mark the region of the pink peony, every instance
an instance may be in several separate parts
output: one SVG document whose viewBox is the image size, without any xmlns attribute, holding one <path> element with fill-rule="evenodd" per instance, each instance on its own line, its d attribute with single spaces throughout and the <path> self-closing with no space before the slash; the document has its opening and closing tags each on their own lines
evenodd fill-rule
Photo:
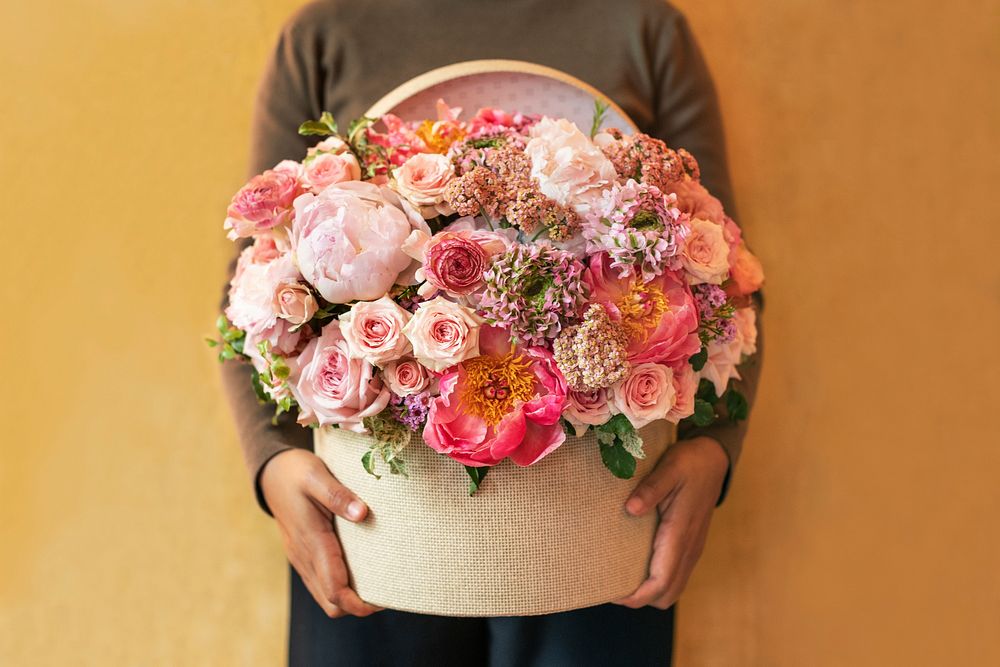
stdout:
<svg viewBox="0 0 1000 667">
<path fill-rule="evenodd" d="M 725 217 L 723 207 L 720 201 L 709 193 L 707 189 L 698 181 L 691 179 L 685 179 L 671 183 L 670 187 L 677 196 L 676 206 L 682 213 L 686 213 L 692 219 L 696 218 L 711 221 L 722 226 Z"/>
<path fill-rule="evenodd" d="M 762 266 L 758 258 L 749 251 L 744 243 L 740 243 L 736 248 L 732 256 L 730 271 L 730 280 L 726 285 L 726 292 L 732 296 L 743 296 L 751 294 L 759 290 L 763 283 L 764 278 Z"/>
<path fill-rule="evenodd" d="M 466 361 L 439 378 L 441 395 L 432 401 L 423 435 L 425 442 L 435 450 L 469 466 L 491 466 L 508 457 L 517 465 L 525 466 L 533 464 L 561 445 L 566 437 L 559 421 L 567 396 L 567 387 L 549 352 L 539 347 L 525 349 L 513 347 L 509 341 L 509 331 L 485 326 L 481 334 L 481 355 Z"/>
<path fill-rule="evenodd" d="M 440 214 L 449 214 L 452 210 L 444 203 L 444 192 L 448 184 L 454 177 L 454 167 L 450 159 L 445 155 L 429 153 L 420 153 L 408 158 L 404 164 L 393 171 L 395 182 L 395 188 L 400 195 L 420 210 L 424 218 L 432 218 Z"/>
<path fill-rule="evenodd" d="M 722 225 L 703 219 L 692 219 L 689 224 L 690 231 L 685 241 L 682 253 L 682 262 L 689 284 L 699 284 L 706 283 L 720 285 L 727 276 L 729 268 L 728 258 L 730 250 Z"/>
<path fill-rule="evenodd" d="M 228 230 L 228 238 L 232 240 L 241 237 L 247 237 L 288 223 L 292 215 L 292 205 L 295 199 L 301 192 L 301 186 L 297 179 L 285 170 L 269 170 L 254 177 L 235 194 L 227 210 L 227 217 L 224 223 L 224 229 Z"/>
<path fill-rule="evenodd" d="M 304 179 L 306 184 L 311 191 L 317 194 L 329 186 L 343 182 L 360 180 L 361 174 L 360 166 L 356 157 L 350 152 L 339 153 L 321 152 L 308 159 L 304 167 Z"/>
<path fill-rule="evenodd" d="M 483 321 L 472 309 L 452 302 L 442 297 L 437 297 L 429 301 L 422 302 L 403 330 L 412 345 L 414 355 L 420 363 L 434 371 L 440 372 L 480 353 L 479 346 L 480 327 Z"/>
<path fill-rule="evenodd" d="M 525 152 L 531 160 L 531 177 L 538 182 L 540 191 L 559 204 L 571 208 L 585 218 L 602 195 L 602 191 L 615 183 L 617 176 L 614 166 L 599 148 L 571 122 L 565 119 L 553 119 L 545 117 L 530 128 L 531 138 L 526 145 Z"/>
<path fill-rule="evenodd" d="M 364 360 L 351 358 L 347 342 L 342 335 L 338 323 L 332 322 L 321 330 L 321 336 L 310 341 L 299 356 L 289 361 L 290 370 L 289 383 L 293 395 L 299 406 L 298 423 L 303 424 L 336 425 L 355 432 L 366 432 L 361 420 L 380 413 L 388 404 L 390 393 L 375 374 L 373 366 Z"/>
<path fill-rule="evenodd" d="M 583 435 L 590 426 L 602 425 L 612 417 L 605 389 L 599 389 L 590 391 L 568 391 L 563 416 L 574 428 L 575 433 L 578 437 Z"/>
<path fill-rule="evenodd" d="M 388 363 L 383 370 L 383 375 L 386 383 L 392 392 L 399 396 L 405 396 L 420 393 L 432 385 L 432 379 L 426 368 L 414 359 L 410 358 L 404 358 Z"/>
<path fill-rule="evenodd" d="M 628 337 L 628 358 L 631 363 L 658 362 L 670 364 L 685 362 L 700 349 L 697 309 L 689 288 L 670 272 L 666 272 L 646 283 L 636 276 L 625 279 L 619 278 L 606 253 L 599 253 L 591 257 L 584 280 L 590 287 L 591 294 L 590 301 L 602 304 L 614 321 L 619 323 Z"/>
<path fill-rule="evenodd" d="M 410 343 L 403 333 L 404 327 L 412 316 L 388 296 L 383 296 L 374 302 L 356 302 L 350 310 L 339 317 L 341 333 L 347 341 L 352 358 L 361 358 L 376 366 L 381 367 L 388 363 L 405 355 L 410 349 Z"/>
<path fill-rule="evenodd" d="M 676 404 L 677 396 L 673 378 L 674 372 L 670 366 L 656 363 L 644 363 L 634 366 L 628 376 L 611 387 L 609 391 L 613 412 L 624 414 L 634 427 L 638 429 L 656 420 L 665 419 Z"/>
<path fill-rule="evenodd" d="M 290 237 L 297 262 L 306 280 L 330 303 L 342 304 L 357 300 L 375 300 L 388 292 L 411 260 L 400 248 L 411 231 L 411 223 L 404 211 L 386 201 L 378 187 L 370 183 L 351 181 L 330 186 L 318 195 L 306 194 L 295 200 L 296 214 Z"/>
<path fill-rule="evenodd" d="M 288 251 L 273 257 L 272 247 L 268 241 L 258 241 L 252 246 L 245 248 L 240 255 L 229 292 L 229 303 L 224 313 L 234 326 L 244 331 L 256 341 L 268 341 L 276 353 L 287 354 L 297 349 L 303 330 L 289 331 L 295 323 L 283 318 L 274 295 L 282 286 L 296 282 L 301 278 Z M 264 261 L 254 261 L 258 257 Z"/>
</svg>

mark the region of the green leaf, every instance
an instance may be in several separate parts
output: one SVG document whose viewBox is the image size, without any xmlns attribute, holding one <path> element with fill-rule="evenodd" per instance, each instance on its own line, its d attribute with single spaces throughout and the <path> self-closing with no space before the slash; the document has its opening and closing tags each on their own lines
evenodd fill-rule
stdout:
<svg viewBox="0 0 1000 667">
<path fill-rule="evenodd" d="M 217 340 L 207 337 L 206 336 L 205 340 L 209 347 L 215 347 L 219 344 Z"/>
<path fill-rule="evenodd" d="M 252 370 L 251 375 L 251 383 L 255 392 L 260 402 L 264 403 L 268 402 L 269 398 L 264 391 L 263 386 L 261 383 L 260 375 L 256 368 L 251 367 Z"/>
<path fill-rule="evenodd" d="M 610 105 L 602 100 L 595 99 L 590 136 L 592 138 L 597 134 L 604 120 Z"/>
<path fill-rule="evenodd" d="M 469 496 L 473 495 L 479 488 L 482 482 L 489 470 L 489 466 L 479 467 L 465 465 L 464 467 L 470 479 L 469 488 Z"/>
<path fill-rule="evenodd" d="M 716 417 L 713 404 L 699 398 L 695 400 L 694 413 L 691 418 L 695 424 L 702 427 L 710 425 L 714 421 Z"/>
<path fill-rule="evenodd" d="M 369 449 L 362 457 L 361 461 L 364 468 L 368 473 L 377 479 L 381 477 L 375 472 L 374 459 L 375 449 Z"/>
<path fill-rule="evenodd" d="M 598 437 L 599 442 L 607 444 L 619 444 L 632 456 L 639 459 L 646 458 L 643 449 L 643 441 L 630 421 L 622 414 L 617 414 L 604 424 L 598 427 L 598 431 L 614 434 L 614 441 L 610 442 L 605 438 Z"/>
<path fill-rule="evenodd" d="M 706 346 L 703 346 L 699 351 L 690 358 L 690 364 L 695 371 L 701 371 L 708 359 L 708 351 Z"/>
<path fill-rule="evenodd" d="M 717 397 L 714 383 L 709 380 L 702 378 L 699 383 L 699 385 L 696 393 L 696 397 L 714 404 Z"/>
<path fill-rule="evenodd" d="M 600 446 L 601 457 L 604 464 L 611 472 L 615 476 L 622 479 L 630 479 L 634 476 L 636 468 L 636 460 L 621 444 L 616 442 L 615 444 L 609 445 L 602 443 Z"/>
<path fill-rule="evenodd" d="M 324 111 L 318 121 L 314 120 L 310 120 L 303 123 L 299 126 L 298 134 L 305 136 L 325 136 L 336 135 L 338 131 L 337 123 L 329 112 Z"/>
<path fill-rule="evenodd" d="M 734 388 L 729 388 L 725 394 L 725 399 L 728 418 L 734 422 L 747 419 L 749 411 L 748 403 L 744 395 Z"/>
</svg>

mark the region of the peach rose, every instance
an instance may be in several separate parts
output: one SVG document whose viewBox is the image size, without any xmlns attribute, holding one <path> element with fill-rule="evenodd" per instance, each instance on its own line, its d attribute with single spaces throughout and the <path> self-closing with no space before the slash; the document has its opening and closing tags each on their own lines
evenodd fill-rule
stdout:
<svg viewBox="0 0 1000 667">
<path fill-rule="evenodd" d="M 697 375 L 689 363 L 685 362 L 673 367 L 673 375 L 672 380 L 676 396 L 674 405 L 666 416 L 667 420 L 676 424 L 682 419 L 694 414 L 694 403 L 698 385 L 698 379 Z"/>
<path fill-rule="evenodd" d="M 293 325 L 301 325 L 313 318 L 318 308 L 317 301 L 308 286 L 301 282 L 295 281 L 293 282 L 283 282 L 278 284 L 275 289 L 272 301 L 273 307 L 278 317 L 286 320 Z"/>
<path fill-rule="evenodd" d="M 325 152 L 316 154 L 305 163 L 304 172 L 304 181 L 312 192 L 318 193 L 331 185 L 348 181 L 359 181 L 361 176 L 360 166 L 356 157 L 351 153 L 334 153 Z"/>
<path fill-rule="evenodd" d="M 350 310 L 339 317 L 341 332 L 348 343 L 352 358 L 361 358 L 379 367 L 406 354 L 410 348 L 410 343 L 403 334 L 404 327 L 412 316 L 386 295 L 374 302 L 356 302 Z"/>
<path fill-rule="evenodd" d="M 409 358 L 389 362 L 383 370 L 383 376 L 387 385 L 393 393 L 399 396 L 405 396 L 422 392 L 431 385 L 431 377 L 426 368 L 414 359 Z"/>
<path fill-rule="evenodd" d="M 454 176 L 454 167 L 452 162 L 445 154 L 419 153 L 410 157 L 399 167 L 392 171 L 395 181 L 395 188 L 400 195 L 420 210 L 424 218 L 432 218 L 440 214 L 450 213 L 450 209 L 443 202 L 445 189 Z"/>
<path fill-rule="evenodd" d="M 690 232 L 685 241 L 682 253 L 682 263 L 689 284 L 721 284 L 726 277 L 729 268 L 728 259 L 729 249 L 722 226 L 708 220 L 694 219 L 689 222 Z"/>
<path fill-rule="evenodd" d="M 615 412 L 624 414 L 634 427 L 638 429 L 656 420 L 664 419 L 675 406 L 677 397 L 673 379 L 673 370 L 667 365 L 647 362 L 634 366 L 628 376 L 610 387 L 610 401 Z"/>
<path fill-rule="evenodd" d="M 738 346 L 739 352 L 741 356 L 748 356 L 757 352 L 757 340 L 756 311 L 751 307 L 737 309 L 733 314 L 733 320 L 736 324 L 736 334 L 734 341 Z"/>
<path fill-rule="evenodd" d="M 429 301 L 421 303 L 416 312 L 403 329 L 404 333 L 412 344 L 414 357 L 423 365 L 436 372 L 440 372 L 465 360 L 479 355 L 479 329 L 483 321 L 473 310 L 449 301 L 442 297 L 437 297 Z"/>
<path fill-rule="evenodd" d="M 763 268 L 758 258 L 749 251 L 744 243 L 740 243 L 734 251 L 730 269 L 730 281 L 726 286 L 726 291 L 732 296 L 742 296 L 750 294 L 760 289 L 764 279 Z"/>
<path fill-rule="evenodd" d="M 608 400 L 604 389 L 582 392 L 573 390 L 567 391 L 567 399 L 562 416 L 574 427 L 576 436 L 582 436 L 590 426 L 596 426 L 606 423 L 612 416 Z"/>
</svg>

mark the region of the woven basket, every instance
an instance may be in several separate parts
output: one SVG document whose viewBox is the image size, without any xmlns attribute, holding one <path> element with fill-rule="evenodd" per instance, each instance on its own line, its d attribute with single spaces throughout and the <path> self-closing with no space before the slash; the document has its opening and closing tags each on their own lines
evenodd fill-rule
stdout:
<svg viewBox="0 0 1000 667">
<path fill-rule="evenodd" d="M 330 427 L 315 430 L 315 451 L 334 475 L 368 504 L 371 513 L 361 525 L 337 519 L 336 525 L 355 590 L 367 602 L 397 610 L 453 616 L 533 615 L 563 611 L 609 602 L 631 593 L 646 576 L 657 518 L 654 512 L 640 519 L 626 515 L 623 504 L 636 484 L 675 438 L 675 426 L 659 421 L 642 430 L 648 458 L 639 461 L 633 480 L 618 480 L 603 465 L 594 435 L 570 439 L 536 465 L 521 469 L 507 460 L 492 468 L 476 495 L 468 496 L 468 477 L 460 464 L 434 452 L 416 436 L 404 452 L 410 479 L 386 474 L 379 481 L 365 472 L 360 459 L 370 446 L 368 437 Z M 464 109 L 465 118 L 483 106 L 568 118 L 585 130 L 590 128 L 595 99 L 606 103 L 605 126 L 632 133 L 636 126 L 620 107 L 591 86 L 558 70 L 520 61 L 480 59 L 432 70 L 403 84 L 374 104 L 365 115 L 374 117 L 393 112 L 404 119 L 436 117 L 437 99 Z"/>
<path fill-rule="evenodd" d="M 648 456 L 639 462 L 633 480 L 616 479 L 603 465 L 594 435 L 572 438 L 537 464 L 522 469 L 506 460 L 493 467 L 474 496 L 468 495 L 468 477 L 460 464 L 433 451 L 416 436 L 404 452 L 410 478 L 387 474 L 378 480 L 364 471 L 361 460 L 371 438 L 340 429 L 324 428 L 315 431 L 315 451 L 334 475 L 369 505 L 369 517 L 359 524 L 337 519 L 336 527 L 356 592 L 368 603 L 404 611 L 454 616 L 496 616 L 545 614 L 601 604 L 629 595 L 646 577 L 657 513 L 637 518 L 626 514 L 623 504 L 636 484 L 675 439 L 675 426 L 660 420 L 641 430 Z"/>
</svg>

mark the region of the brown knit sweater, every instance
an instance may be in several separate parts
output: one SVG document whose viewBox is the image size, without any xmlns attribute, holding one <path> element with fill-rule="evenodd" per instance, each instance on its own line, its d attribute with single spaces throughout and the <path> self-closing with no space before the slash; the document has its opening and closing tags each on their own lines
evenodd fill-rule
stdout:
<svg viewBox="0 0 1000 667">
<path fill-rule="evenodd" d="M 285 158 L 300 160 L 315 139 L 297 135 L 298 124 L 329 110 L 342 124 L 363 114 L 372 103 L 401 83 L 430 69 L 466 60 L 500 58 L 529 61 L 557 68 L 588 82 L 617 102 L 643 130 L 676 148 L 686 148 L 699 160 L 703 182 L 723 203 L 728 213 L 736 218 L 729 179 L 719 107 L 710 75 L 684 16 L 663 0 L 622 0 L 612 3 L 593 0 L 323 0 L 305 5 L 284 25 L 261 80 L 254 110 L 249 175 L 259 173 Z M 296 425 L 293 416 L 284 415 L 277 426 L 272 425 L 273 406 L 260 406 L 251 386 L 249 365 L 233 361 L 222 364 L 223 381 L 246 460 L 262 507 L 266 508 L 257 483 L 261 469 L 272 456 L 291 447 L 312 448 L 312 430 Z M 746 422 L 736 425 L 725 423 L 681 433 L 682 438 L 701 433 L 719 440 L 730 458 L 730 474 L 739 456 Z M 759 354 L 752 365 L 742 367 L 740 386 L 752 405 L 761 361 Z M 238 248 L 234 252 L 223 294 L 223 307 Z"/>
</svg>

